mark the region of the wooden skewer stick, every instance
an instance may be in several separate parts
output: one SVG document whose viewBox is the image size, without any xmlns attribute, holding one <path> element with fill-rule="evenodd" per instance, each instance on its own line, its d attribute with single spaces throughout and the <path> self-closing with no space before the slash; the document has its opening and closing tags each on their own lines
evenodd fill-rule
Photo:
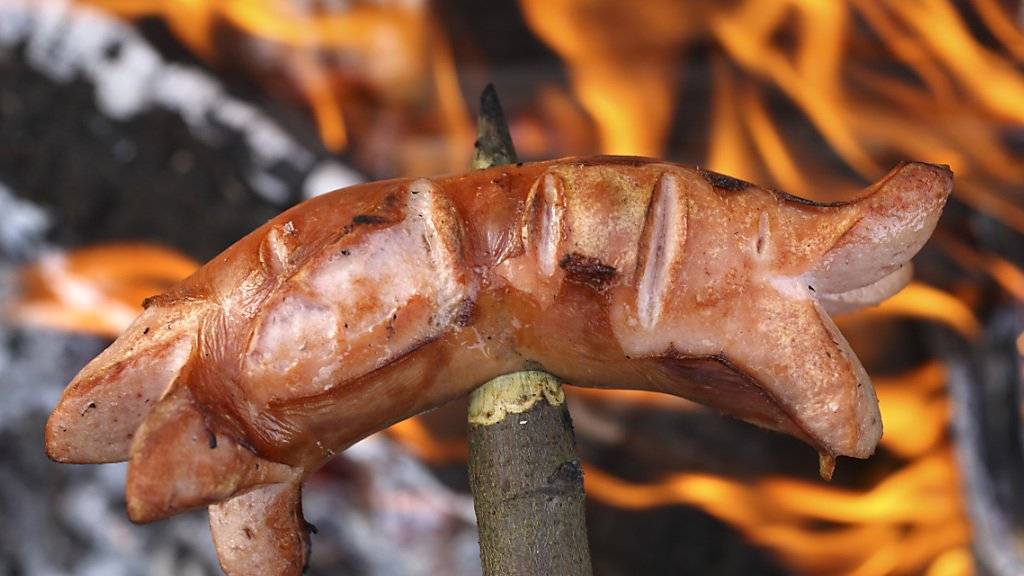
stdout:
<svg viewBox="0 0 1024 576">
<path fill-rule="evenodd" d="M 576 451 L 573 428 L 560 381 L 552 375 L 538 371 L 524 371 L 497 377 L 472 393 L 469 410 L 469 472 L 480 536 L 481 559 L 485 576 L 525 576 L 555 574 L 570 576 L 590 576 L 592 572 L 585 520 L 582 470 Z M 477 169 L 516 162 L 516 154 L 494 86 L 489 84 L 482 94 L 473 167 Z"/>
</svg>

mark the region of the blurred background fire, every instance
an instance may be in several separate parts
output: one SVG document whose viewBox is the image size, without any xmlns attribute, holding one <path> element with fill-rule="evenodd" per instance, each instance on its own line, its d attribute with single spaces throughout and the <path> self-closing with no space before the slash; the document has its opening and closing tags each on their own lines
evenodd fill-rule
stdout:
<svg viewBox="0 0 1024 576">
<path fill-rule="evenodd" d="M 137 315 L 142 298 L 160 292 L 273 214 L 310 196 L 362 180 L 463 171 L 472 155 L 474 98 L 492 80 L 502 96 L 520 158 L 527 160 L 600 153 L 656 156 L 707 168 L 818 200 L 847 197 L 903 159 L 950 164 L 957 190 L 933 240 L 918 259 L 917 280 L 882 307 L 838 319 L 878 387 L 885 429 L 879 455 L 865 462 L 841 461 L 833 483 L 818 481 L 815 454 L 795 441 L 728 420 L 681 400 L 648 394 L 571 389 L 570 401 L 585 463 L 591 545 L 598 574 L 1024 575 L 1024 463 L 1020 366 L 1024 345 L 1024 4 L 1016 0 L 525 0 L 501 2 L 402 0 L 0 0 L 0 393 L 0 533 L 0 574 L 216 574 L 202 513 L 140 528 L 124 519 L 120 467 L 57 467 L 42 457 L 41 425 L 68 378 Z M 472 504 L 467 495 L 464 406 L 452 406 L 397 425 L 345 453 L 310 482 L 305 515 L 318 527 L 310 571 L 314 574 L 478 574 Z"/>
</svg>

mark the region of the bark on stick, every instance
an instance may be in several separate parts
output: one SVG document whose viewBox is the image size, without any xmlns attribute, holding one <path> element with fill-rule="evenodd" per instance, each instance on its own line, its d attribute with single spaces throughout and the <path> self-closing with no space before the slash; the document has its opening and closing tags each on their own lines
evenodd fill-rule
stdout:
<svg viewBox="0 0 1024 576">
<path fill-rule="evenodd" d="M 571 419 L 560 380 L 549 374 L 537 371 L 525 371 L 499 377 L 485 384 L 472 394 L 469 411 L 469 471 L 480 535 L 481 559 L 485 576 L 525 576 L 555 574 L 570 576 L 588 576 L 592 573 L 585 521 L 582 471 L 577 454 Z M 481 107 L 473 166 L 478 169 L 517 161 L 501 106 L 493 86 L 488 85 L 481 97 Z"/>
<path fill-rule="evenodd" d="M 473 393 L 469 411 L 470 479 L 480 533 L 481 559 L 485 576 L 543 575 L 590 576 L 591 568 L 585 523 L 582 471 L 576 452 L 572 426 L 561 385 L 555 377 L 543 372 L 518 372 L 494 379 Z"/>
</svg>

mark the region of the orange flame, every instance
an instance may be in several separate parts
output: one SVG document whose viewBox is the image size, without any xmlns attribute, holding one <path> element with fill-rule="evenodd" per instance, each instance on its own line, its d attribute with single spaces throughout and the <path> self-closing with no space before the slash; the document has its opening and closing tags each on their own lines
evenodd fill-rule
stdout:
<svg viewBox="0 0 1024 576">
<path fill-rule="evenodd" d="M 449 47 L 433 22 L 426 1 L 347 2 L 340 7 L 276 0 L 77 0 L 127 18 L 161 18 L 178 38 L 199 56 L 214 63 L 227 64 L 216 40 L 226 28 L 262 47 L 258 74 L 272 70 L 283 74 L 310 107 L 325 146 L 337 152 L 346 148 L 355 130 L 360 141 L 371 141 L 392 128 L 377 116 L 378 111 L 400 110 L 430 131 L 439 126 L 450 139 L 442 151 L 431 159 L 450 171 L 465 163 L 466 148 L 472 141 L 472 130 L 460 92 Z M 269 89 L 281 93 L 281 85 L 277 77 L 267 76 Z M 420 168 L 414 157 L 400 164 L 399 169 Z M 412 143 L 412 153 L 423 152 Z"/>
<path fill-rule="evenodd" d="M 886 430 L 881 446 L 912 461 L 868 491 L 858 492 L 815 483 L 779 478 L 760 480 L 750 484 L 698 472 L 682 472 L 653 483 L 639 484 L 615 478 L 590 465 L 585 476 L 587 495 L 609 505 L 640 508 L 678 504 L 696 506 L 736 527 L 753 541 L 772 550 L 785 563 L 800 573 L 873 575 L 929 573 L 952 576 L 971 573 L 969 533 L 952 458 L 944 440 L 948 414 L 944 366 L 934 362 L 896 378 L 875 378 Z"/>
<path fill-rule="evenodd" d="M 1024 180 L 1024 166 L 1002 141 L 1007 129 L 1023 128 L 1024 77 L 1017 64 L 1024 61 L 1024 35 L 994 0 L 975 0 L 971 6 L 1006 53 L 984 45 L 949 0 L 859 0 L 820 2 L 813 0 L 750 0 L 716 6 L 700 2 L 676 2 L 670 7 L 686 11 L 687 30 L 651 23 L 633 6 L 617 9 L 604 2 L 520 0 L 531 27 L 566 61 L 577 97 L 597 123 L 602 151 L 665 156 L 665 131 L 674 112 L 675 71 L 686 64 L 679 54 L 710 36 L 720 49 L 712 58 L 711 129 L 706 159 L 711 168 L 752 180 L 771 182 L 802 196 L 824 198 L 852 193 L 859 183 L 816 172 L 799 157 L 813 150 L 814 140 L 783 138 L 786 128 L 770 103 L 782 96 L 795 107 L 841 160 L 864 180 L 875 179 L 897 159 L 917 159 L 950 164 L 957 175 L 957 198 L 1019 231 L 1024 231 L 1024 209 L 1012 193 Z M 587 476 L 588 495 L 614 505 L 638 507 L 679 503 L 698 506 L 734 525 L 803 574 L 970 574 L 973 570 L 967 528 L 946 436 L 949 414 L 943 366 L 932 362 L 898 379 L 875 379 L 886 426 L 883 447 L 909 461 L 904 468 L 862 494 L 789 481 L 766 480 L 751 486 L 718 477 L 685 473 L 651 484 L 631 484 L 591 468 Z M 969 339 L 980 333 L 979 320 L 959 296 L 916 281 L 880 307 L 844 318 L 845 323 L 904 317 L 944 323 Z M 983 271 L 1016 300 L 1024 302 L 1024 272 L 996 255 L 972 253 L 966 247 L 943 245 L 965 269 Z M 669 20 L 665 2 L 653 2 L 652 17 Z M 662 122 L 652 127 L 643 121 L 650 117 Z M 823 531 L 822 521 L 840 526 Z M 890 62 L 904 66 L 897 74 Z M 877 39 L 865 39 L 864 28 Z"/>
<path fill-rule="evenodd" d="M 877 318 L 907 317 L 943 324 L 955 330 L 968 339 L 974 338 L 980 331 L 979 323 L 972 310 L 958 298 L 946 292 L 919 282 L 911 282 L 902 290 L 876 307 L 859 311 L 854 314 L 838 318 L 841 323 Z"/>
<path fill-rule="evenodd" d="M 1024 78 L 1014 66 L 1024 51 L 1024 36 L 992 0 L 976 0 L 978 14 L 1012 54 L 1011 58 L 983 46 L 949 0 L 850 0 L 846 2 L 820 2 L 813 0 L 752 0 L 726 5 L 658 0 L 639 10 L 627 3 L 520 0 L 529 25 L 566 61 L 576 96 L 597 123 L 602 152 L 665 156 L 666 135 L 675 111 L 678 76 L 685 50 L 713 38 L 721 50 L 713 59 L 712 130 L 706 163 L 713 169 L 751 179 L 775 183 L 797 194 L 814 197 L 848 193 L 857 183 L 813 172 L 798 161 L 802 153 L 815 152 L 804 143 L 787 141 L 768 101 L 780 94 L 797 107 L 835 153 L 864 179 L 875 179 L 897 159 L 915 159 L 951 164 L 959 179 L 957 194 L 966 202 L 1024 231 L 1024 209 L 993 192 L 993 187 L 1024 184 L 1024 169 L 1002 142 L 1003 128 L 1024 122 L 1019 103 L 1024 97 Z M 879 50 L 906 68 L 899 74 L 880 74 Z M 857 30 L 861 24 L 877 37 L 875 42 Z"/>
<path fill-rule="evenodd" d="M 521 2 L 524 15 L 534 31 L 565 59 L 571 73 L 573 85 L 579 100 L 598 125 L 601 152 L 614 154 L 660 155 L 670 127 L 676 93 L 676 62 L 679 51 L 696 29 L 700 16 L 683 3 L 666 0 L 647 1 L 641 11 L 629 3 L 608 1 L 584 2 L 573 0 L 538 0 Z"/>
<path fill-rule="evenodd" d="M 438 464 L 455 461 L 465 461 L 468 456 L 468 444 L 463 440 L 456 440 L 444 441 L 437 439 L 420 417 L 414 417 L 393 425 L 386 430 L 387 434 L 397 441 L 403 444 L 416 456 L 427 462 Z"/>
<path fill-rule="evenodd" d="M 748 484 L 708 474 L 684 473 L 673 475 L 653 484 L 636 484 L 619 479 L 593 468 L 586 469 L 585 486 L 588 496 L 607 504 L 629 508 L 644 508 L 676 504 L 695 506 L 735 526 L 755 542 L 770 549 L 799 573 L 875 575 L 920 573 L 923 568 L 946 574 L 966 574 L 963 564 L 947 560 L 936 567 L 937 561 L 950 551 L 966 552 L 969 535 L 962 511 L 951 453 L 938 451 L 893 474 L 868 491 L 856 492 L 788 479 L 767 479 Z M 823 522 L 839 526 L 831 529 L 821 529 Z"/>
<path fill-rule="evenodd" d="M 163 292 L 191 274 L 198 266 L 194 261 L 169 249 L 141 244 L 112 244 L 86 248 L 67 253 L 50 253 L 20 274 L 21 294 L 5 311 L 7 318 L 27 324 L 94 334 L 113 338 L 122 332 L 141 312 L 143 299 Z"/>
<path fill-rule="evenodd" d="M 944 439 L 949 416 L 944 366 L 931 362 L 898 378 L 875 378 L 886 431 L 881 445 L 913 462 L 862 493 L 816 483 L 783 478 L 767 478 L 750 484 L 704 473 L 679 473 L 649 484 L 630 483 L 589 466 L 585 476 L 587 495 L 606 504 L 629 508 L 645 508 L 669 505 L 693 505 L 735 526 L 755 542 L 771 550 L 799 573 L 877 575 L 922 573 L 952 575 L 970 574 L 968 535 L 953 459 Z"/>
</svg>

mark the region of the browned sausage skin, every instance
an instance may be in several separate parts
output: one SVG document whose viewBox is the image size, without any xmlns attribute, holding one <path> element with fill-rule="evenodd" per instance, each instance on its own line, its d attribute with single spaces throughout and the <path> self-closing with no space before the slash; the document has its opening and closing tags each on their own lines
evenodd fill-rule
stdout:
<svg viewBox="0 0 1024 576">
<path fill-rule="evenodd" d="M 278 216 L 222 253 L 173 290 L 147 302 L 147 309 L 118 340 L 77 375 L 46 425 L 47 454 L 62 462 L 105 462 L 130 459 L 128 498 L 132 519 L 144 521 L 238 497 L 210 509 L 225 570 L 243 574 L 251 555 L 231 531 L 251 517 L 273 519 L 277 526 L 299 525 L 298 483 L 327 459 L 376 430 L 467 393 L 495 375 L 538 366 L 576 385 L 663 391 L 705 403 L 756 424 L 798 436 L 826 455 L 870 456 L 882 431 L 876 400 L 867 375 L 826 312 L 874 304 L 900 289 L 909 279 L 908 263 L 932 232 L 953 183 L 949 168 L 921 163 L 902 164 L 853 202 L 817 204 L 707 171 L 647 159 L 602 157 L 507 166 L 452 176 L 367 183 L 315 198 Z M 279 546 L 305 555 L 303 543 L 289 540 Z M 281 565 L 281 573 L 291 573 L 297 557 Z"/>
</svg>

